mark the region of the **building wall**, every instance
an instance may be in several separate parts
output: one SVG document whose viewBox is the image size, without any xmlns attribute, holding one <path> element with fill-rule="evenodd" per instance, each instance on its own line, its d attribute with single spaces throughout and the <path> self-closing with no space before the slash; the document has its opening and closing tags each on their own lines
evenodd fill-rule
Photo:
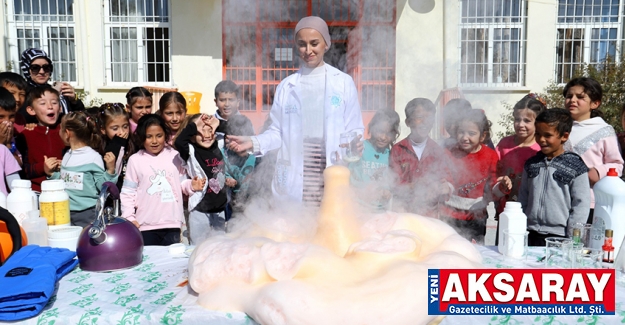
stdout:
<svg viewBox="0 0 625 325">
<path fill-rule="evenodd" d="M 456 87 L 458 83 L 459 59 L 459 28 L 460 0 L 397 0 L 395 107 L 402 120 L 402 138 L 410 132 L 403 122 L 405 104 L 414 97 L 425 97 L 435 101 L 441 89 Z M 171 48 L 174 86 L 181 91 L 196 91 L 202 93 L 201 108 L 203 112 L 214 113 L 213 89 L 222 78 L 222 0 L 170 0 L 171 24 Z M 493 123 L 493 134 L 503 129 L 498 123 L 502 114 L 507 113 L 502 103 L 513 104 L 530 91 L 539 92 L 553 79 L 555 51 L 557 0 L 529 1 L 528 3 L 527 21 L 525 86 L 516 88 L 462 88 L 464 95 L 477 108 L 484 109 Z M 102 1 L 76 0 L 74 9 L 76 24 L 76 49 L 78 64 L 78 88 L 89 92 L 88 100 L 97 97 L 105 101 L 124 102 L 128 87 L 110 86 L 105 83 L 105 57 Z M 2 5 L 0 12 L 5 21 L 0 28 L 0 35 L 6 36 L 6 16 Z M 6 66 L 6 53 L 0 53 L 0 66 Z M 410 5 L 427 4 L 419 8 L 414 8 Z M 433 3 L 432 8 L 428 8 L 428 3 Z"/>
</svg>

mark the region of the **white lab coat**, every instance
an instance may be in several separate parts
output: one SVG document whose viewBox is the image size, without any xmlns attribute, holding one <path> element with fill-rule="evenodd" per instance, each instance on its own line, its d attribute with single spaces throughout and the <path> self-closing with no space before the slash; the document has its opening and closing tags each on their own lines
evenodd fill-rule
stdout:
<svg viewBox="0 0 625 325">
<path fill-rule="evenodd" d="M 272 123 L 268 129 L 257 137 L 260 153 L 264 154 L 272 150 L 279 148 L 272 186 L 274 197 L 279 200 L 288 200 L 301 202 L 303 194 L 303 142 L 302 125 L 306 121 L 302 121 L 300 85 L 301 70 L 284 79 L 277 87 L 270 115 Z M 346 132 L 354 131 L 361 135 L 365 132 L 356 88 L 351 77 L 326 63 L 325 68 L 326 91 L 325 89 L 324 129 L 326 158 L 326 166 L 332 165 L 331 157 L 333 152 L 339 150 L 340 134 Z"/>
</svg>

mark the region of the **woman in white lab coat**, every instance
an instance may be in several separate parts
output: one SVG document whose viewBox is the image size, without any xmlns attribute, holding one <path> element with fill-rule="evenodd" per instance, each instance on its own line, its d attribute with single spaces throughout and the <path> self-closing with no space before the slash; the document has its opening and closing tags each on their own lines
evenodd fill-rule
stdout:
<svg viewBox="0 0 625 325">
<path fill-rule="evenodd" d="M 227 138 L 229 148 L 235 151 L 248 151 L 261 155 L 279 148 L 272 185 L 274 198 L 318 205 L 320 201 L 323 187 L 322 173 L 326 166 L 332 165 L 334 153 L 339 151 L 340 133 L 355 132 L 361 137 L 364 129 L 357 92 L 352 77 L 323 62 L 323 57 L 331 44 L 327 23 L 319 17 L 309 16 L 300 20 L 295 29 L 295 41 L 299 56 L 303 63 L 298 71 L 284 79 L 277 87 L 270 114 L 271 126 L 263 133 L 254 137 L 241 137 L 231 136 Z M 362 152 L 362 141 L 358 149 Z"/>
</svg>

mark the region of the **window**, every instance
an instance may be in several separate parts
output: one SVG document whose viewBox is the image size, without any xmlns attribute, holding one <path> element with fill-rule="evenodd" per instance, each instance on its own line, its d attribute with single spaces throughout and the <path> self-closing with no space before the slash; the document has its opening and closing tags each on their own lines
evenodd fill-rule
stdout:
<svg viewBox="0 0 625 325">
<path fill-rule="evenodd" d="M 108 0 L 106 4 L 105 35 L 106 39 L 105 52 L 107 64 L 106 69 L 106 83 L 120 84 L 141 83 L 150 83 L 156 85 L 171 85 L 170 31 L 169 6 L 168 0 Z"/>
<path fill-rule="evenodd" d="M 39 48 L 46 51 L 54 63 L 54 71 L 50 79 L 66 81 L 73 83 L 77 82 L 75 43 L 75 25 L 73 13 L 73 0 L 14 0 L 8 2 L 7 8 L 8 32 L 8 45 L 10 59 L 13 71 L 19 71 L 19 65 L 21 53 L 28 48 Z"/>
<path fill-rule="evenodd" d="M 459 76 L 460 84 L 474 86 L 519 86 L 523 85 L 525 62 L 524 48 L 525 44 L 526 0 L 461 0 L 460 46 L 461 50 L 461 58 Z"/>
<path fill-rule="evenodd" d="M 377 109 L 394 108 L 395 40 L 396 0 L 222 0 L 223 8 L 223 77 L 234 81 L 240 86 L 243 100 L 239 109 L 253 121 L 256 126 L 262 125 L 267 111 L 271 108 L 274 92 L 281 80 L 298 70 L 300 62 L 293 41 L 293 30 L 300 18 L 310 15 L 320 16 L 328 23 L 333 45 L 324 57 L 325 62 L 351 75 L 359 92 L 365 125 Z"/>
<path fill-rule="evenodd" d="M 596 65 L 601 64 L 609 57 L 620 62 L 620 56 L 623 39 L 622 21 L 623 4 L 616 0 L 558 0 L 557 36 L 556 59 L 556 75 L 555 80 L 559 83 L 564 83 L 571 79 L 575 73 L 584 64 Z"/>
</svg>

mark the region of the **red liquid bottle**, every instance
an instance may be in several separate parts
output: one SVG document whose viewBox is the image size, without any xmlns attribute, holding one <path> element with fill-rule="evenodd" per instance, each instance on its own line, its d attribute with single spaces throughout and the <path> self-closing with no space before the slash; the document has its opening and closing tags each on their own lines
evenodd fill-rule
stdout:
<svg viewBox="0 0 625 325">
<path fill-rule="evenodd" d="M 611 229 L 606 229 L 605 232 L 605 241 L 603 247 L 602 245 L 603 255 L 603 262 L 612 263 L 614 262 L 614 256 L 613 235 L 613 230 Z"/>
</svg>

